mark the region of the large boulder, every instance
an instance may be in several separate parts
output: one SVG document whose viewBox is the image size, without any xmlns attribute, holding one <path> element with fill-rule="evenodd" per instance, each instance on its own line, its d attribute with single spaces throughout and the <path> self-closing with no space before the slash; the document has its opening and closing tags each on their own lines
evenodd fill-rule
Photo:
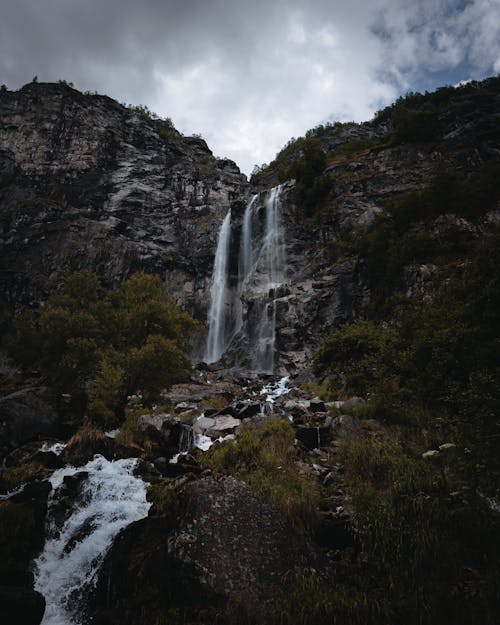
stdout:
<svg viewBox="0 0 500 625">
<path fill-rule="evenodd" d="M 98 624 L 121 622 L 147 623 L 157 614 L 177 611 L 188 615 L 192 623 L 216 622 L 212 615 L 232 601 L 242 602 L 249 613 L 257 614 L 265 601 L 284 592 L 283 580 L 287 579 L 286 592 L 293 592 L 293 570 L 297 567 L 313 569 L 327 577 L 327 566 L 317 549 L 305 538 L 294 531 L 277 510 L 258 499 L 244 482 L 232 477 L 217 480 L 207 477 L 185 484 L 175 503 L 167 505 L 171 516 L 151 517 L 130 526 L 117 538 L 101 570 L 95 593 L 91 601 L 92 622 Z M 205 615 L 206 620 L 198 620 L 202 611 Z M 171 512 L 177 505 L 175 520 Z"/>
<path fill-rule="evenodd" d="M 58 418 L 56 407 L 56 395 L 50 388 L 43 386 L 31 386 L 16 391 L 0 398 L 0 453 L 17 446 L 37 436 L 52 436 L 57 434 Z"/>
</svg>

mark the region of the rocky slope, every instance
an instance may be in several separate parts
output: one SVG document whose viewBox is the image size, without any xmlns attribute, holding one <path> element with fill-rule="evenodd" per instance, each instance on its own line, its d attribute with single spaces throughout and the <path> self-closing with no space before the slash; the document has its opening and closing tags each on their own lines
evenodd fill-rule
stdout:
<svg viewBox="0 0 500 625">
<path fill-rule="evenodd" d="M 133 271 L 142 270 L 164 276 L 171 292 L 184 307 L 203 320 L 206 315 L 206 294 L 219 224 L 232 202 L 244 199 L 249 187 L 245 177 L 231 161 L 214 157 L 202 138 L 183 137 L 168 124 L 127 108 L 104 96 L 83 94 L 64 84 L 29 84 L 16 92 L 0 91 L 0 209 L 2 261 L 1 284 L 4 318 L 20 308 L 40 302 L 65 275 L 81 267 L 99 273 L 109 285 L 117 285 Z"/>
<path fill-rule="evenodd" d="M 304 152 L 299 140 L 286 148 L 273 164 L 253 178 L 251 186 L 231 161 L 214 158 L 202 138 L 181 136 L 169 123 L 125 107 L 107 97 L 80 93 L 65 84 L 29 84 L 16 92 L 0 91 L 0 191 L 2 317 L 4 326 L 14 311 L 42 302 L 49 290 L 74 269 L 87 268 L 100 274 L 108 285 L 115 286 L 136 269 L 160 274 L 178 303 L 205 324 L 218 230 L 226 212 L 232 206 L 235 241 L 240 233 L 245 206 L 252 192 L 259 192 L 258 209 L 262 214 L 266 193 L 280 178 L 280 166 L 300 161 Z M 440 133 L 415 140 L 410 133 L 395 133 L 397 118 L 388 109 L 370 123 L 323 126 L 310 132 L 326 155 L 322 174 L 327 180 L 328 191 L 317 199 L 312 214 L 290 180 L 281 191 L 281 207 L 286 247 L 287 277 L 277 301 L 277 342 L 281 367 L 291 372 L 301 368 L 310 352 L 329 328 L 357 317 L 371 297 L 362 263 L 355 256 L 343 253 L 339 243 L 367 229 L 390 199 L 425 188 L 437 170 L 452 172 L 459 176 L 500 159 L 498 143 L 499 92 L 493 79 L 461 90 L 445 89 L 432 95 L 431 107 Z M 493 210 L 475 225 L 453 215 L 420 227 L 439 236 L 440 230 L 452 228 L 481 231 L 497 218 Z M 407 267 L 406 290 L 419 289 L 429 269 L 416 263 Z M 225 359 L 228 366 L 241 360 L 248 347 L 242 342 Z M 237 268 L 236 249 L 230 265 Z"/>
</svg>

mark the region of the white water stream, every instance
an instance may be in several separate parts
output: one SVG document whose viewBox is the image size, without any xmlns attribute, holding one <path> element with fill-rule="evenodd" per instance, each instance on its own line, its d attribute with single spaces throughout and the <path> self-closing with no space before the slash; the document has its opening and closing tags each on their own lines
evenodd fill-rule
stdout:
<svg viewBox="0 0 500 625">
<path fill-rule="evenodd" d="M 252 297 L 255 301 L 254 321 L 252 329 L 246 328 L 246 333 L 250 343 L 252 369 L 259 372 L 272 373 L 275 365 L 277 300 L 279 286 L 285 281 L 285 270 L 286 266 L 284 237 L 280 214 L 281 185 L 270 190 L 264 200 L 265 218 L 264 224 L 259 226 L 259 210 L 258 195 L 254 195 L 248 202 L 243 216 L 238 249 L 238 284 L 232 290 L 229 285 L 231 238 L 231 210 L 226 216 L 221 226 L 219 233 L 210 290 L 211 299 L 208 317 L 209 332 L 204 360 L 208 363 L 216 362 L 224 353 L 232 339 L 240 330 L 245 329 L 244 298 L 246 289 L 250 286 L 253 291 Z"/>
<path fill-rule="evenodd" d="M 211 300 L 208 316 L 208 324 L 209 330 L 205 358 L 205 362 L 212 363 L 218 360 L 222 355 L 226 348 L 226 343 L 227 339 L 226 334 L 227 296 L 227 281 L 229 252 L 231 229 L 231 210 L 229 210 L 224 219 L 221 228 L 219 232 L 210 292 Z"/>
<path fill-rule="evenodd" d="M 146 500 L 146 490 L 147 484 L 133 474 L 137 461 L 133 459 L 110 461 L 101 456 L 96 456 L 93 460 L 78 468 L 69 466 L 55 471 L 50 478 L 53 489 L 49 503 L 47 537 L 43 552 L 35 561 L 35 589 L 44 595 L 47 608 L 41 625 L 79 625 L 78 609 L 83 592 L 96 582 L 97 573 L 105 555 L 119 531 L 131 523 L 147 516 L 150 505 Z M 57 526 L 54 516 L 58 503 L 57 490 L 63 483 L 64 477 L 74 475 L 82 471 L 88 472 L 88 478 L 82 481 L 81 492 L 61 528 Z"/>
</svg>

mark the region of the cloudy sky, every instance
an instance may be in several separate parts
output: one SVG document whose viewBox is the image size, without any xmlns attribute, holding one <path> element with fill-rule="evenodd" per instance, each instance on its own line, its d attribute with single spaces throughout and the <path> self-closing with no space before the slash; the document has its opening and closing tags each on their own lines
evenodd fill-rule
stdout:
<svg viewBox="0 0 500 625">
<path fill-rule="evenodd" d="M 500 0 L 239 0 L 0 0 L 0 82 L 14 90 L 37 75 L 40 82 L 67 79 L 80 89 L 102 92 L 126 103 L 144 104 L 162 116 L 170 116 L 178 129 L 187 134 L 201 133 L 216 155 L 231 157 L 248 174 L 254 165 L 270 161 L 287 140 L 324 121 L 368 120 L 377 110 L 408 90 L 431 90 L 438 86 L 500 73 Z"/>
</svg>

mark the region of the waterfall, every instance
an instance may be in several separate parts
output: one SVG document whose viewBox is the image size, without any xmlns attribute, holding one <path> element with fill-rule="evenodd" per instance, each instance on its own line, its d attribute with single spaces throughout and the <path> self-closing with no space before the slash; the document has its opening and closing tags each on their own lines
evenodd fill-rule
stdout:
<svg viewBox="0 0 500 625">
<path fill-rule="evenodd" d="M 239 258 L 239 266 L 238 270 L 240 291 L 242 291 L 246 280 L 251 270 L 254 261 L 253 252 L 253 242 L 252 237 L 253 229 L 252 222 L 254 215 L 254 208 L 258 195 L 254 194 L 246 206 L 243 221 L 241 234 Z"/>
<path fill-rule="evenodd" d="M 278 287 L 284 282 L 285 270 L 285 248 L 280 216 L 280 203 L 281 185 L 270 190 L 264 201 L 264 212 L 258 195 L 254 195 L 247 203 L 243 216 L 237 247 L 231 244 L 232 228 L 230 210 L 226 216 L 219 232 L 210 291 L 211 300 L 208 318 L 209 332 L 204 360 L 209 364 L 219 360 L 234 337 L 244 329 L 250 344 L 250 363 L 255 371 L 270 373 L 274 370 L 276 346 L 276 326 Z M 229 259 L 230 249 L 238 249 L 237 286 L 229 287 Z M 249 328 L 244 300 L 252 302 L 252 322 Z M 236 225 L 233 232 L 238 233 Z"/>
<path fill-rule="evenodd" d="M 136 459 L 109 461 L 101 456 L 97 456 L 82 468 L 68 467 L 54 471 L 50 479 L 53 489 L 48 512 L 48 536 L 42 554 L 34 561 L 35 577 L 35 589 L 44 595 L 47 608 L 41 625 L 78 625 L 81 621 L 78 614 L 85 593 L 96 581 L 97 573 L 106 553 L 119 531 L 131 523 L 147 516 L 150 505 L 146 500 L 146 484 L 139 478 L 132 475 L 137 463 Z M 60 500 L 55 494 L 58 488 L 64 488 L 64 478 L 80 474 L 82 480 L 78 497 L 66 519 L 61 522 Z"/>
<path fill-rule="evenodd" d="M 284 243 L 280 217 L 280 203 L 281 185 L 270 190 L 265 202 L 266 214 L 264 237 L 259 261 L 265 280 L 266 291 L 261 304 L 261 312 L 254 339 L 253 365 L 256 370 L 266 373 L 272 373 L 274 369 L 276 345 L 276 323 L 278 287 L 284 282 L 285 262 Z"/>
<path fill-rule="evenodd" d="M 224 219 L 219 233 L 210 290 L 211 301 L 208 316 L 208 323 L 209 331 L 207 341 L 206 351 L 204 360 L 208 363 L 212 363 L 218 360 L 222 355 L 227 345 L 226 326 L 228 279 L 228 263 L 231 229 L 231 210 L 229 210 Z"/>
</svg>

